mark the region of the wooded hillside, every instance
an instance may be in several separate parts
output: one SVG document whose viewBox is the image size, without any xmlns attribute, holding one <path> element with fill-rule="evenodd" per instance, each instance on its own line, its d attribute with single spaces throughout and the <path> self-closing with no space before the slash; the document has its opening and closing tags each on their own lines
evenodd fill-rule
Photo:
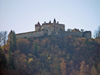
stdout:
<svg viewBox="0 0 100 75">
<path fill-rule="evenodd" d="M 5 49 L 4 51 L 3 45 L 0 49 L 0 75 L 100 75 L 100 38 L 91 39 L 87 39 L 82 37 L 81 38 L 68 36 L 66 37 L 60 38 L 53 36 L 46 36 L 48 37 L 32 38 L 20 39 L 16 40 L 14 39 L 5 45 Z"/>
</svg>

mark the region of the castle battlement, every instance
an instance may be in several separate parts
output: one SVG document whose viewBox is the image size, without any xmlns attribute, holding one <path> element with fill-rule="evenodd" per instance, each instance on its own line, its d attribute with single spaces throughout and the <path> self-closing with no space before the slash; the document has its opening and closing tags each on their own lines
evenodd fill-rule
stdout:
<svg viewBox="0 0 100 75">
<path fill-rule="evenodd" d="M 82 31 L 84 30 L 80 31 L 78 30 L 80 29 L 76 29 L 65 31 L 65 25 L 63 24 L 59 24 L 59 22 L 56 22 L 55 18 L 52 24 L 50 20 L 49 23 L 44 22 L 42 25 L 38 22 L 39 23 L 35 24 L 35 31 L 28 32 L 16 34 L 16 38 L 18 39 L 25 38 L 35 37 L 48 36 L 54 35 L 57 36 L 62 37 L 70 35 L 74 37 L 84 37 L 88 39 L 92 38 L 91 37 L 91 31 Z M 10 36 L 12 32 L 12 31 L 11 31 L 8 36 L 8 41 Z"/>
</svg>

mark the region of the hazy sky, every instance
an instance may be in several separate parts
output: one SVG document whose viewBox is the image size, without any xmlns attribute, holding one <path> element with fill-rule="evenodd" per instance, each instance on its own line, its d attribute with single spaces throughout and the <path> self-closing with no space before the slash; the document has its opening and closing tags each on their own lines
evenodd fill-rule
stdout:
<svg viewBox="0 0 100 75">
<path fill-rule="evenodd" d="M 9 33 L 10 30 L 14 30 L 16 33 L 20 33 L 24 32 L 33 31 L 35 30 L 35 24 L 39 21 L 41 25 L 44 21 L 49 22 L 51 19 L 52 23 L 54 18 L 61 23 L 65 24 L 65 30 L 67 30 L 69 28 L 73 29 L 74 28 L 82 29 L 87 30 L 89 30 L 93 32 L 92 35 L 96 29 L 100 26 L 100 0 L 0 0 L 0 31 L 6 30 Z"/>
</svg>

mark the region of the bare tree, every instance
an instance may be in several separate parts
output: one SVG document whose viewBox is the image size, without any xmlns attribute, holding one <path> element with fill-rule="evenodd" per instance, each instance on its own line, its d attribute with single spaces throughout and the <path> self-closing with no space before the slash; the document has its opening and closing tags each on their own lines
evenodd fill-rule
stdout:
<svg viewBox="0 0 100 75">
<path fill-rule="evenodd" d="M 73 30 L 71 29 L 67 29 L 68 32 L 71 32 Z"/>
<path fill-rule="evenodd" d="M 2 33 L 0 31 L 0 45 L 1 47 L 2 37 Z"/>
<path fill-rule="evenodd" d="M 4 45 L 4 51 L 5 49 L 5 45 L 7 41 L 7 31 L 1 31 L 0 34 L 0 46 Z"/>
<path fill-rule="evenodd" d="M 81 29 L 81 32 L 84 32 L 84 29 Z"/>
<path fill-rule="evenodd" d="M 96 37 L 100 37 L 100 26 L 99 26 L 97 31 L 95 32 L 94 36 Z"/>
</svg>

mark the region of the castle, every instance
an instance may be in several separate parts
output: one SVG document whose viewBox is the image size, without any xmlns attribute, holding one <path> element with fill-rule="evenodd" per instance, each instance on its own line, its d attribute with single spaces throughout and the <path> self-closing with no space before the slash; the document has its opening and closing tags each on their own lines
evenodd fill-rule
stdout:
<svg viewBox="0 0 100 75">
<path fill-rule="evenodd" d="M 18 39 L 23 38 L 38 37 L 45 36 L 50 36 L 54 35 L 60 37 L 62 37 L 70 35 L 74 37 L 84 37 L 88 39 L 92 38 L 91 37 L 91 31 L 82 31 L 84 30 L 79 31 L 79 29 L 75 29 L 71 30 L 70 29 L 67 31 L 65 31 L 65 25 L 63 24 L 59 24 L 59 22 L 56 22 L 55 18 L 52 24 L 50 20 L 49 23 L 44 22 L 42 25 L 38 22 L 35 26 L 35 31 L 23 33 L 16 34 L 16 38 Z M 11 31 L 8 36 L 8 41 L 12 33 L 12 31 Z"/>
</svg>

